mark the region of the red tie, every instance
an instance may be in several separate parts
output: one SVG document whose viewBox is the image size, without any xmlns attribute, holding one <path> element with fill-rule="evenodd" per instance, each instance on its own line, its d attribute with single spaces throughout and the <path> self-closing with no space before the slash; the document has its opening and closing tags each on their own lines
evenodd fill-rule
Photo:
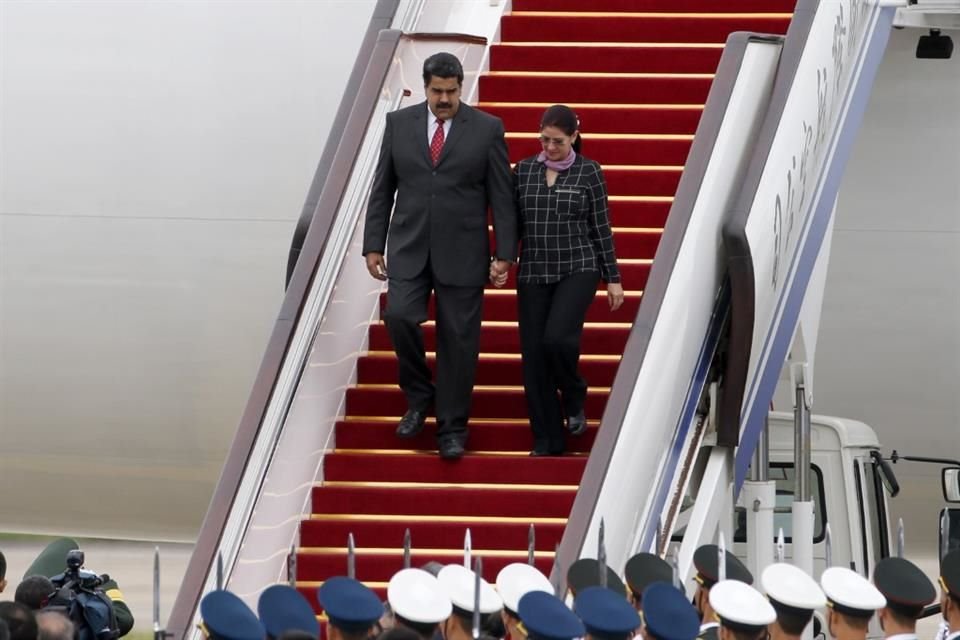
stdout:
<svg viewBox="0 0 960 640">
<path fill-rule="evenodd" d="M 433 164 L 436 165 L 440 156 L 444 142 L 444 121 L 440 119 L 437 119 L 437 127 L 432 139 L 430 146 L 430 153 Z"/>
</svg>

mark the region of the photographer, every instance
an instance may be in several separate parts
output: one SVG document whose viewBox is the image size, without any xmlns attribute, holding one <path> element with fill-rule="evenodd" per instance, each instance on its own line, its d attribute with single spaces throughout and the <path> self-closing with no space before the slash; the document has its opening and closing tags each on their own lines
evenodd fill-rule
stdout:
<svg viewBox="0 0 960 640">
<path fill-rule="evenodd" d="M 80 550 L 77 542 L 69 538 L 60 538 L 50 543 L 38 556 L 26 571 L 25 576 L 41 575 L 52 579 L 63 574 L 66 566 L 65 559 L 70 552 Z M 127 605 L 116 581 L 107 576 L 107 580 L 95 587 L 103 592 L 113 605 L 113 610 L 120 636 L 126 635 L 134 626 L 134 616 Z"/>
</svg>

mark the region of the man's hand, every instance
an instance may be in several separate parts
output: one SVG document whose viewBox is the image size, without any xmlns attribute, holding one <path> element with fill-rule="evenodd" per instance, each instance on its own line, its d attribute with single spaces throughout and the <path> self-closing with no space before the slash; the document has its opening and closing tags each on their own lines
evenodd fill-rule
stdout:
<svg viewBox="0 0 960 640">
<path fill-rule="evenodd" d="M 371 252 L 365 255 L 367 270 L 373 278 L 383 281 L 387 280 L 387 274 L 385 260 L 383 254 L 374 252 Z"/>
<path fill-rule="evenodd" d="M 620 308 L 624 300 L 624 291 L 622 285 L 618 283 L 612 283 L 607 285 L 607 294 L 609 306 L 611 311 L 615 311 Z"/>
<path fill-rule="evenodd" d="M 508 273 L 511 263 L 507 261 L 494 259 L 491 263 L 489 273 L 489 277 L 490 281 L 495 287 L 499 288 L 503 287 L 507 280 Z"/>
</svg>

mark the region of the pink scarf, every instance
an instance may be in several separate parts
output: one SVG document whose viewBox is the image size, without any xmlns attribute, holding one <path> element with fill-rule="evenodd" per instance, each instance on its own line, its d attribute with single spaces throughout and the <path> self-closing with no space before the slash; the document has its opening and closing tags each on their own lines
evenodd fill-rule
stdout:
<svg viewBox="0 0 960 640">
<path fill-rule="evenodd" d="M 569 154 L 564 160 L 558 161 L 549 160 L 547 157 L 545 152 L 541 151 L 537 157 L 537 161 L 545 164 L 546 167 L 555 171 L 564 171 L 570 168 L 574 162 L 577 156 L 576 152 L 572 148 Z"/>
</svg>

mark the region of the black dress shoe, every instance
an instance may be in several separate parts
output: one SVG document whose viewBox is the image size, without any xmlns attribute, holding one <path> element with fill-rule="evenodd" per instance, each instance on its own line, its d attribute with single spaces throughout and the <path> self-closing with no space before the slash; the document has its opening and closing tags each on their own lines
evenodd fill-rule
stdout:
<svg viewBox="0 0 960 640">
<path fill-rule="evenodd" d="M 539 457 L 552 456 L 551 452 L 547 449 L 541 448 L 535 448 L 528 454 L 532 457 Z"/>
<path fill-rule="evenodd" d="M 419 434 L 424 429 L 426 418 L 426 411 L 408 410 L 402 418 L 396 430 L 396 435 L 401 438 L 412 438 Z"/>
<path fill-rule="evenodd" d="M 462 457 L 465 452 L 464 442 L 459 437 L 449 437 L 441 440 L 438 444 L 439 454 L 442 459 L 454 460 Z"/>
<path fill-rule="evenodd" d="M 580 411 L 577 415 L 567 417 L 566 426 L 569 433 L 574 436 L 582 435 L 587 430 L 587 425 L 585 415 L 583 411 Z"/>
</svg>

